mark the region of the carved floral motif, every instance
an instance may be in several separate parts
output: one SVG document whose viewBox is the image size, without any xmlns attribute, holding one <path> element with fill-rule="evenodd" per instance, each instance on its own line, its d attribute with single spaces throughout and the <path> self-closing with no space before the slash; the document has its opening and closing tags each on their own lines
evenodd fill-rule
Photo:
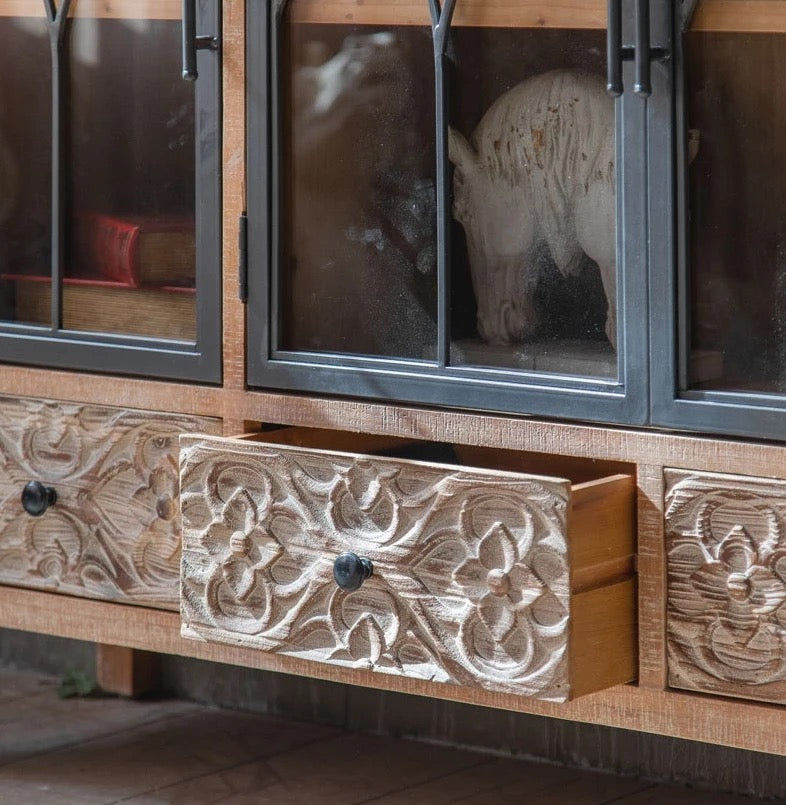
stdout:
<svg viewBox="0 0 786 805">
<path fill-rule="evenodd" d="M 224 640 L 300 657 L 395 674 L 560 699 L 567 695 L 565 656 L 569 603 L 565 535 L 567 483 L 479 473 L 391 459 L 356 457 L 218 440 L 186 440 L 181 451 L 181 501 L 184 539 L 182 585 L 182 610 L 185 636 Z M 375 573 L 357 591 L 344 592 L 335 585 L 331 565 L 338 554 L 349 550 L 371 559 Z"/>
<path fill-rule="evenodd" d="M 786 699 L 786 483 L 728 476 L 698 475 L 669 471 L 667 475 L 666 523 L 669 564 L 669 601 L 668 620 L 671 681 L 674 685 L 777 700 Z"/>
<path fill-rule="evenodd" d="M 191 431 L 216 431 L 216 420 L 24 399 L 0 398 L 0 583 L 52 589 L 71 594 L 116 599 L 176 609 L 180 554 L 177 457 L 179 433 Z M 40 517 L 29 517 L 22 508 L 20 497 L 23 486 L 33 478 L 55 488 L 58 501 Z"/>
</svg>

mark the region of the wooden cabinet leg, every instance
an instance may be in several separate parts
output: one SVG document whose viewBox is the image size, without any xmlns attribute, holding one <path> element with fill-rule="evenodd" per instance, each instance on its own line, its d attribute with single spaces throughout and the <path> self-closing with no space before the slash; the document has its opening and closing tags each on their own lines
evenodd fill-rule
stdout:
<svg viewBox="0 0 786 805">
<path fill-rule="evenodd" d="M 156 682 L 158 654 L 121 646 L 98 644 L 96 656 L 96 680 L 101 689 L 106 692 L 129 697 L 136 697 L 152 690 Z"/>
</svg>

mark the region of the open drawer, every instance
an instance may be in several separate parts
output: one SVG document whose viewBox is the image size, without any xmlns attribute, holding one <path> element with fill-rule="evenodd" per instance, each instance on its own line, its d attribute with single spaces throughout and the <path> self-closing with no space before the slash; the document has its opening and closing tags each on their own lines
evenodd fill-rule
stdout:
<svg viewBox="0 0 786 805">
<path fill-rule="evenodd" d="M 634 479 L 631 474 L 612 474 L 574 485 L 570 480 L 478 466 L 493 462 L 494 451 L 456 447 L 450 457 L 473 461 L 474 467 L 401 457 L 419 453 L 404 440 L 328 431 L 287 428 L 238 438 L 182 437 L 180 450 L 183 547 L 181 590 L 182 633 L 185 637 L 241 645 L 318 662 L 538 698 L 561 701 L 634 679 L 636 672 L 634 562 Z"/>
</svg>

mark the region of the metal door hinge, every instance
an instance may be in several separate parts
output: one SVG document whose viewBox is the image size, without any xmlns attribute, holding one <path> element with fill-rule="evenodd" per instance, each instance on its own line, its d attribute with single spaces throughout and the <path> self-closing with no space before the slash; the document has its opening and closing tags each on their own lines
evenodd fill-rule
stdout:
<svg viewBox="0 0 786 805">
<path fill-rule="evenodd" d="M 238 289 L 239 299 L 243 302 L 247 302 L 248 296 L 248 218 L 245 212 L 239 216 L 238 243 Z"/>
</svg>

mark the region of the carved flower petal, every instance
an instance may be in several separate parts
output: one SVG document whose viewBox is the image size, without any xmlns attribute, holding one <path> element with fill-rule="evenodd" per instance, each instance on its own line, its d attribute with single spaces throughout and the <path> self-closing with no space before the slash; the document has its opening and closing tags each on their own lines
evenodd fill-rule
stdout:
<svg viewBox="0 0 786 805">
<path fill-rule="evenodd" d="M 786 583 L 786 553 L 779 551 L 770 558 L 769 565 L 773 571 L 780 579 Z"/>
<path fill-rule="evenodd" d="M 558 585 L 567 585 L 569 576 L 568 570 L 563 556 L 553 550 L 537 550 L 528 557 L 528 563 L 534 574 L 546 584 L 551 587 Z"/>
<path fill-rule="evenodd" d="M 508 575 L 510 586 L 508 597 L 518 608 L 528 606 L 538 599 L 544 591 L 545 586 L 529 567 L 521 563 L 514 566 Z"/>
<path fill-rule="evenodd" d="M 373 664 L 378 663 L 383 651 L 386 647 L 383 632 L 380 626 L 372 616 L 368 615 L 360 619 L 351 630 L 347 639 L 348 652 L 355 661 L 366 660 Z"/>
<path fill-rule="evenodd" d="M 199 529 L 207 527 L 213 520 L 213 513 L 206 503 L 205 499 L 201 494 L 187 493 L 182 493 L 180 497 L 180 503 L 183 525 L 193 528 Z"/>
<path fill-rule="evenodd" d="M 704 598 L 725 607 L 729 598 L 728 588 L 729 570 L 727 566 L 716 562 L 706 564 L 690 577 L 692 585 Z"/>
<path fill-rule="evenodd" d="M 377 503 L 382 492 L 382 485 L 376 468 L 372 463 L 359 460 L 352 466 L 347 474 L 345 481 L 346 490 L 350 494 L 361 511 L 368 511 Z"/>
<path fill-rule="evenodd" d="M 237 488 L 226 501 L 222 510 L 222 519 L 225 525 L 233 531 L 249 531 L 257 523 L 257 514 L 256 507 L 249 493 L 243 488 Z"/>
<path fill-rule="evenodd" d="M 518 555 L 516 543 L 506 527 L 500 522 L 496 522 L 481 540 L 478 550 L 478 559 L 487 571 L 498 569 L 509 572 L 517 559 Z"/>
<path fill-rule="evenodd" d="M 225 526 L 222 522 L 218 522 L 212 524 L 202 536 L 200 541 L 203 546 L 211 556 L 222 556 L 226 554 L 230 551 L 229 542 L 233 531 Z"/>
<path fill-rule="evenodd" d="M 744 528 L 740 526 L 735 526 L 724 540 L 719 552 L 719 560 L 728 565 L 732 572 L 739 573 L 744 573 L 758 562 L 756 547 Z"/>
<path fill-rule="evenodd" d="M 481 620 L 496 641 L 502 643 L 515 626 L 515 614 L 507 599 L 501 599 L 491 595 L 487 595 L 480 602 L 478 606 L 478 613 Z"/>
<path fill-rule="evenodd" d="M 175 470 L 168 466 L 158 466 L 151 471 L 148 482 L 148 486 L 153 493 L 158 496 L 167 494 L 174 496 L 177 488 L 176 479 L 177 478 Z"/>
<path fill-rule="evenodd" d="M 461 564 L 452 574 L 454 581 L 460 586 L 467 597 L 474 602 L 478 601 L 487 594 L 488 590 L 487 580 L 488 572 L 477 559 L 469 559 Z"/>
<path fill-rule="evenodd" d="M 688 541 L 683 541 L 677 538 L 669 551 L 669 566 L 680 576 L 688 576 L 696 572 L 706 564 L 711 557 L 704 547 L 692 539 Z"/>
<path fill-rule="evenodd" d="M 562 602 L 551 591 L 547 591 L 532 603 L 531 610 L 532 616 L 537 623 L 545 627 L 553 627 L 564 621 L 568 614 L 566 609 Z"/>
<path fill-rule="evenodd" d="M 279 556 L 283 549 L 281 545 L 269 531 L 258 528 L 250 532 L 251 549 L 249 552 L 249 559 L 258 568 L 263 568 L 270 564 Z"/>
<path fill-rule="evenodd" d="M 743 673 L 757 671 L 780 659 L 782 647 L 780 638 L 771 630 L 760 624 L 752 624 L 750 630 L 738 629 L 719 622 L 708 630 L 710 650 L 715 659 L 728 668 L 733 669 L 738 673 Z"/>
<path fill-rule="evenodd" d="M 786 601 L 786 587 L 776 575 L 766 568 L 757 568 L 750 575 L 748 579 L 750 591 L 749 596 L 750 601 L 755 607 L 757 613 L 763 614 L 772 612 Z"/>
<path fill-rule="evenodd" d="M 254 568 L 244 562 L 235 561 L 237 562 L 229 562 L 222 567 L 223 577 L 232 590 L 238 601 L 242 602 L 247 598 L 254 588 L 256 580 L 256 574 Z"/>
</svg>

